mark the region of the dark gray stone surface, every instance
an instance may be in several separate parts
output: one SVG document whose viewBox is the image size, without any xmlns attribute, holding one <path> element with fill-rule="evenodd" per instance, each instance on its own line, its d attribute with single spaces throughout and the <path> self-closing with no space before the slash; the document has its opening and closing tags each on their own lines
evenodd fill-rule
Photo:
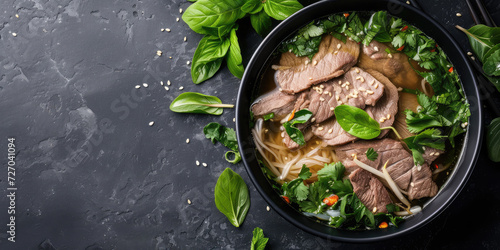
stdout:
<svg viewBox="0 0 500 250">
<path fill-rule="evenodd" d="M 194 91 L 218 96 L 226 103 L 235 103 L 239 82 L 224 68 L 212 79 L 200 85 L 192 84 L 189 62 L 201 37 L 180 20 L 179 8 L 185 9 L 191 4 L 184 0 L 124 0 L 120 1 L 78 0 L 6 0 L 0 2 L 0 119 L 0 220 L 0 249 L 248 249 L 254 227 L 263 227 L 270 249 L 367 248 L 415 249 L 428 248 L 474 248 L 499 249 L 500 211 L 492 205 L 500 202 L 500 167 L 488 160 L 484 148 L 472 177 L 456 201 L 437 219 L 412 234 L 389 242 L 366 245 L 346 244 L 317 238 L 296 228 L 272 211 L 266 211 L 266 204 L 250 182 L 242 164 L 232 166 L 223 159 L 225 148 L 204 138 L 202 127 L 213 120 L 233 128 L 234 111 L 229 109 L 220 117 L 201 115 L 177 114 L 167 109 L 171 101 L 181 92 Z M 236 228 L 217 210 L 213 201 L 213 191 L 218 175 L 229 166 L 243 177 L 250 189 L 251 206 L 243 227 Z M 426 11 L 448 28 L 466 49 L 468 41 L 453 27 L 456 23 L 466 27 L 473 25 L 464 1 L 429 1 L 421 1 Z M 7 188 L 7 141 L 9 137 L 16 137 L 16 243 L 7 242 L 8 205 Z M 262 40 L 249 27 L 248 21 L 244 21 L 238 33 L 245 63 Z M 495 0 L 488 0 L 487 4 L 493 16 L 500 24 L 500 4 Z M 170 91 L 166 91 L 159 83 L 171 81 Z M 207 163 L 207 167 L 195 165 L 196 160 Z M 160 28 L 170 28 L 172 32 L 161 32 Z M 164 51 L 161 57 L 156 56 L 156 50 Z M 456 18 L 456 11 L 464 15 Z"/>
</svg>

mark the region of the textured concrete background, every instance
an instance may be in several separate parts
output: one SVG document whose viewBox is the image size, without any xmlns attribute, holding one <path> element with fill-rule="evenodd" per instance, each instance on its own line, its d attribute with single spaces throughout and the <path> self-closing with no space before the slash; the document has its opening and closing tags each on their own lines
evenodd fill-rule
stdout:
<svg viewBox="0 0 500 250">
<path fill-rule="evenodd" d="M 202 115 L 176 114 L 167 109 L 171 101 L 182 92 L 193 91 L 219 96 L 225 103 L 235 103 L 239 81 L 225 68 L 212 79 L 200 85 L 193 85 L 190 76 L 190 61 L 201 36 L 193 32 L 180 19 L 179 8 L 185 9 L 191 4 L 184 0 L 123 0 L 119 1 L 81 0 L 2 0 L 0 4 L 0 155 L 7 155 L 7 137 L 15 137 L 18 154 L 16 158 L 16 243 L 7 242 L 7 157 L 0 157 L 0 249 L 249 249 L 253 229 L 260 226 L 269 238 L 268 249 L 369 248 L 417 249 L 424 248 L 474 248 L 499 249 L 500 210 L 493 208 L 492 203 L 500 201 L 500 167 L 487 160 L 484 148 L 470 181 L 452 206 L 434 221 L 410 235 L 389 242 L 366 245 L 345 244 L 317 238 L 294 227 L 273 211 L 266 211 L 266 204 L 250 182 L 242 164 L 232 166 L 223 159 L 225 148 L 219 144 L 214 146 L 203 134 L 202 129 L 207 123 L 215 121 L 233 128 L 234 111 L 228 108 L 221 117 Z M 213 190 L 219 174 L 229 166 L 243 177 L 250 190 L 251 206 L 243 226 L 235 229 L 217 209 L 213 201 Z M 453 28 L 456 23 L 469 28 L 472 24 L 464 1 L 422 1 L 424 9 L 449 29 L 465 48 L 467 44 L 465 37 Z M 238 32 L 245 64 L 262 39 L 251 30 L 247 19 Z M 486 5 L 500 24 L 500 3 L 495 0 L 488 0 Z M 170 91 L 166 91 L 159 83 L 171 81 Z M 196 160 L 207 163 L 207 167 L 195 165 Z M 161 32 L 160 28 L 170 28 L 172 32 Z M 156 55 L 157 49 L 163 51 L 161 58 Z M 147 82 L 148 87 L 134 88 Z M 456 18 L 456 11 L 464 15 Z M 486 113 L 488 123 L 492 117 Z"/>
</svg>

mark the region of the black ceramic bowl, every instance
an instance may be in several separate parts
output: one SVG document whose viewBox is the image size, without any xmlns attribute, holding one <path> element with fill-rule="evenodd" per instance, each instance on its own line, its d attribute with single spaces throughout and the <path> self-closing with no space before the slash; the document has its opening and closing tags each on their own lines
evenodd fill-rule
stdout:
<svg viewBox="0 0 500 250">
<path fill-rule="evenodd" d="M 436 217 L 451 204 L 463 187 L 471 174 L 479 152 L 482 132 L 482 115 L 478 89 L 470 66 L 458 45 L 444 28 L 424 13 L 410 6 L 400 2 L 385 0 L 330 0 L 316 3 L 305 8 L 290 17 L 279 25 L 269 34 L 258 48 L 247 66 L 238 95 L 236 113 L 236 127 L 240 148 L 245 166 L 250 178 L 261 195 L 281 216 L 296 226 L 308 232 L 325 238 L 350 242 L 370 242 L 388 239 L 408 233 L 421 227 Z M 350 231 L 333 228 L 305 216 L 284 201 L 273 188 L 261 169 L 258 163 L 249 125 L 250 121 L 249 109 L 252 102 L 256 96 L 259 80 L 267 61 L 280 43 L 293 34 L 301 27 L 316 19 L 336 13 L 351 11 L 377 11 L 384 10 L 391 15 L 401 18 L 420 29 L 435 40 L 449 57 L 460 77 L 467 98 L 470 104 L 471 117 L 460 157 L 455 169 L 436 197 L 425 205 L 423 211 L 404 221 L 398 228 L 392 227 L 384 229 L 361 231 Z"/>
</svg>

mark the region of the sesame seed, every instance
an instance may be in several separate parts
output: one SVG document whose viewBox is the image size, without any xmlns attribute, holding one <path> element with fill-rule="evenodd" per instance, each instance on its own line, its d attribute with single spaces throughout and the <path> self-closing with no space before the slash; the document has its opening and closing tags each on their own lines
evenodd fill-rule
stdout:
<svg viewBox="0 0 500 250">
<path fill-rule="evenodd" d="M 196 161 L 196 165 L 199 166 L 200 164 L 200 163 L 197 159 Z"/>
<path fill-rule="evenodd" d="M 418 166 L 417 167 L 417 171 L 421 171 L 422 167 L 420 165 Z"/>
<path fill-rule="evenodd" d="M 331 98 L 332 94 L 330 91 L 328 94 Z"/>
<path fill-rule="evenodd" d="M 158 55 L 156 56 L 162 56 L 162 51 L 161 50 L 157 50 L 156 54 Z"/>
<path fill-rule="evenodd" d="M 314 78 L 310 77 L 309 76 L 309 80 L 312 80 Z"/>
<path fill-rule="evenodd" d="M 366 91 L 366 89 L 362 87 L 361 86 L 358 90 L 362 92 Z"/>
<path fill-rule="evenodd" d="M 171 84 L 170 80 L 167 80 L 167 85 L 170 86 Z"/>
<path fill-rule="evenodd" d="M 335 50 L 334 55 L 337 55 L 338 53 L 338 51 L 336 51 Z"/>
<path fill-rule="evenodd" d="M 329 129 L 328 132 L 330 135 L 333 131 L 333 127 L 332 129 Z"/>
<path fill-rule="evenodd" d="M 391 115 L 389 114 L 387 114 L 386 118 L 389 119 L 391 118 Z"/>
<path fill-rule="evenodd" d="M 461 17 L 463 15 L 460 13 L 456 13 L 457 18 L 458 17 Z"/>
<path fill-rule="evenodd" d="M 180 18 L 176 18 L 176 22 L 179 22 Z"/>
<path fill-rule="evenodd" d="M 283 131 L 281 134 L 282 139 L 283 138 L 284 138 L 285 135 Z"/>
<path fill-rule="evenodd" d="M 339 101 L 340 98 L 337 94 L 336 97 L 336 101 Z"/>
<path fill-rule="evenodd" d="M 471 52 L 467 52 L 467 55 L 472 56 L 474 54 Z"/>
<path fill-rule="evenodd" d="M 320 97 L 320 101 L 324 101 L 325 99 L 322 97 Z"/>
<path fill-rule="evenodd" d="M 388 54 L 389 59 L 390 58 L 393 58 L 392 54 Z"/>
<path fill-rule="evenodd" d="M 376 213 L 377 211 L 377 207 L 374 207 L 373 209 L 373 213 Z"/>
<path fill-rule="evenodd" d="M 326 90 L 323 92 L 325 95 L 329 93 L 330 92 Z"/>
<path fill-rule="evenodd" d="M 172 56 L 169 56 L 169 59 L 172 59 Z"/>
<path fill-rule="evenodd" d="M 337 49 L 340 49 L 341 48 L 341 44 L 339 44 L 341 43 L 337 44 Z"/>
<path fill-rule="evenodd" d="M 282 92 L 283 91 L 282 88 L 279 88 L 279 91 Z"/>
<path fill-rule="evenodd" d="M 435 156 L 439 156 L 440 154 L 441 153 L 437 152 L 436 151 Z"/>
<path fill-rule="evenodd" d="M 355 158 L 356 156 L 356 154 L 354 153 L 350 155 L 352 156 L 351 157 Z"/>
<path fill-rule="evenodd" d="M 165 90 L 168 91 L 170 89 L 166 86 L 164 86 Z"/>
<path fill-rule="evenodd" d="M 190 65 L 190 61 L 187 61 L 186 64 L 189 65 Z"/>
<path fill-rule="evenodd" d="M 475 60 L 475 57 L 473 56 L 470 57 L 472 58 L 470 59 Z"/>
<path fill-rule="evenodd" d="M 338 101 L 338 104 L 341 105 L 344 103 L 342 101 Z"/>
<path fill-rule="evenodd" d="M 325 88 L 325 87 L 322 83 L 320 86 L 321 89 Z"/>
<path fill-rule="evenodd" d="M 378 121 L 381 123 L 385 121 L 385 118 L 382 118 Z"/>
<path fill-rule="evenodd" d="M 414 187 L 414 182 L 412 182 L 410 183 L 411 187 Z"/>
<path fill-rule="evenodd" d="M 316 120 L 316 118 L 314 116 L 311 120 L 311 122 L 315 122 Z"/>
<path fill-rule="evenodd" d="M 187 203 L 189 204 L 193 204 L 192 203 L 190 199 L 187 199 Z"/>
<path fill-rule="evenodd" d="M 372 87 L 375 82 L 375 80 L 372 80 L 370 83 L 370 84 Z"/>
<path fill-rule="evenodd" d="M 13 31 L 12 36 L 17 37 L 17 33 L 14 32 Z"/>
<path fill-rule="evenodd" d="M 269 129 L 265 129 L 264 132 L 267 133 L 268 133 Z"/>
<path fill-rule="evenodd" d="M 374 46 L 373 50 L 374 48 L 374 51 L 378 52 L 379 50 L 380 49 L 376 46 Z"/>
<path fill-rule="evenodd" d="M 14 16 L 17 18 L 19 18 L 19 15 L 17 14 Z"/>
<path fill-rule="evenodd" d="M 350 85 L 350 82 L 346 81 L 345 83 L 346 85 Z"/>
<path fill-rule="evenodd" d="M 178 90 L 183 90 L 185 88 L 182 86 L 178 88 L 180 89 Z"/>
<path fill-rule="evenodd" d="M 236 120 L 237 119 L 233 118 L 233 122 L 236 122 Z"/>
<path fill-rule="evenodd" d="M 186 140 L 186 143 L 189 143 L 190 141 L 190 139 L 188 137 Z"/>
<path fill-rule="evenodd" d="M 318 127 L 318 130 L 321 131 L 325 128 L 323 127 Z"/>
<path fill-rule="evenodd" d="M 333 111 L 334 109 L 334 107 L 330 107 L 330 110 Z"/>
<path fill-rule="evenodd" d="M 267 211 L 270 211 L 270 207 L 268 205 L 266 208 Z"/>
<path fill-rule="evenodd" d="M 347 90 L 349 90 L 349 86 L 347 84 L 346 89 Z"/>
<path fill-rule="evenodd" d="M 358 68 L 355 68 L 355 72 L 357 73 L 361 73 L 360 72 Z"/>
<path fill-rule="evenodd" d="M 207 163 L 203 163 L 201 164 L 205 167 L 207 167 Z"/>
<path fill-rule="evenodd" d="M 307 60 L 303 63 L 306 65 L 309 64 L 309 60 Z"/>
<path fill-rule="evenodd" d="M 141 84 L 146 88 L 148 87 L 148 84 L 146 83 Z"/>
<path fill-rule="evenodd" d="M 165 27 L 165 31 L 170 32 L 171 30 L 172 29 L 166 28 Z"/>
<path fill-rule="evenodd" d="M 340 86 L 342 83 L 342 81 L 340 79 L 338 83 Z"/>
<path fill-rule="evenodd" d="M 313 62 L 314 67 L 316 65 L 317 65 L 318 62 L 315 60 Z"/>
<path fill-rule="evenodd" d="M 433 156 L 434 156 L 435 152 L 432 152 L 428 155 Z"/>
<path fill-rule="evenodd" d="M 164 32 L 166 30 L 163 28 L 161 28 L 161 32 Z"/>
<path fill-rule="evenodd" d="M 182 14 L 183 10 L 182 8 L 179 8 L 179 13 Z"/>
<path fill-rule="evenodd" d="M 409 6 L 411 4 L 410 1 L 406 1 L 406 2 Z"/>
<path fill-rule="evenodd" d="M 377 82 L 374 87 L 376 90 L 378 88 L 379 84 Z"/>
<path fill-rule="evenodd" d="M 402 91 L 404 89 L 402 87 L 398 87 L 397 89 L 398 91 Z"/>
<path fill-rule="evenodd" d="M 138 89 L 141 87 L 140 85 L 136 85 L 135 88 Z"/>
<path fill-rule="evenodd" d="M 160 81 L 160 83 L 163 87 L 164 84 L 163 81 Z"/>
<path fill-rule="evenodd" d="M 184 40 L 185 43 L 187 41 L 187 37 L 184 37 L 183 41 Z"/>
<path fill-rule="evenodd" d="M 150 121 L 152 122 L 149 122 L 149 126 L 153 126 L 155 122 L 154 121 Z"/>
</svg>

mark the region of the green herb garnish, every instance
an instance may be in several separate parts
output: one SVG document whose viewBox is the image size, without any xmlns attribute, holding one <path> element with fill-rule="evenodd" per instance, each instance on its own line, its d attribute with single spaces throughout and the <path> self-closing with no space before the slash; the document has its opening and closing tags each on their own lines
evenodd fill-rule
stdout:
<svg viewBox="0 0 500 250">
<path fill-rule="evenodd" d="M 367 159 L 372 160 L 370 161 L 375 161 L 378 157 L 378 153 L 372 148 L 369 148 L 366 152 Z"/>
<path fill-rule="evenodd" d="M 232 74 L 241 79 L 243 72 L 242 57 L 236 33 L 238 26 L 237 21 L 246 16 L 250 16 L 252 25 L 257 32 L 261 35 L 267 34 L 271 27 L 271 17 L 278 20 L 283 20 L 303 7 L 297 0 L 269 0 L 265 1 L 255 0 L 198 0 L 187 8 L 182 18 L 191 29 L 197 33 L 205 35 L 199 43 L 192 60 L 191 74 L 193 82 L 198 84 L 212 77 L 219 69 L 225 57 L 226 59 L 228 68 Z"/>
<path fill-rule="evenodd" d="M 271 113 L 267 114 L 263 116 L 264 121 L 266 121 L 274 118 L 275 114 L 274 113 Z"/>
<path fill-rule="evenodd" d="M 258 227 L 256 227 L 253 231 L 253 235 L 251 245 L 251 250 L 264 250 L 269 239 L 264 237 L 264 234 L 262 229 Z"/>
<path fill-rule="evenodd" d="M 241 159 L 241 157 L 238 146 L 236 134 L 232 128 L 228 128 L 221 125 L 217 123 L 213 122 L 208 124 L 204 127 L 203 131 L 206 137 L 211 140 L 214 144 L 218 141 L 231 150 L 225 153 L 225 157 L 226 161 L 234 164 L 238 163 Z M 231 159 L 231 155 L 234 157 Z"/>
<path fill-rule="evenodd" d="M 305 141 L 303 133 L 299 129 L 294 126 L 297 124 L 303 124 L 307 122 L 312 116 L 312 112 L 306 109 L 304 109 L 291 114 L 293 114 L 293 119 L 290 120 L 284 123 L 283 125 L 287 133 L 293 141 L 300 145 L 305 145 L 306 141 Z"/>
<path fill-rule="evenodd" d="M 215 199 L 215 203 L 219 211 L 224 214 L 235 227 L 239 227 L 243 222 L 250 206 L 250 201 L 247 186 L 241 176 L 239 175 L 229 168 L 226 168 L 219 177 L 216 184 L 214 193 Z"/>
<path fill-rule="evenodd" d="M 415 165 L 421 165 L 425 162 L 422 155 L 424 152 L 424 146 L 426 146 L 437 149 L 441 150 L 445 150 L 445 143 L 447 136 L 442 136 L 440 131 L 436 129 L 428 129 L 417 135 L 406 138 L 404 140 L 408 147 L 412 152 L 414 160 Z"/>
<path fill-rule="evenodd" d="M 223 111 L 223 108 L 232 108 L 235 106 L 231 104 L 222 104 L 221 100 L 214 96 L 205 95 L 200 93 L 192 92 L 186 92 L 181 94 L 176 98 L 172 102 L 170 106 L 170 110 L 174 112 L 181 113 L 197 113 L 217 115 L 221 115 Z"/>
<path fill-rule="evenodd" d="M 499 118 L 495 118 L 490 124 L 488 127 L 487 134 L 487 138 L 488 154 L 490 159 L 495 162 L 500 162 L 500 116 Z"/>
</svg>

